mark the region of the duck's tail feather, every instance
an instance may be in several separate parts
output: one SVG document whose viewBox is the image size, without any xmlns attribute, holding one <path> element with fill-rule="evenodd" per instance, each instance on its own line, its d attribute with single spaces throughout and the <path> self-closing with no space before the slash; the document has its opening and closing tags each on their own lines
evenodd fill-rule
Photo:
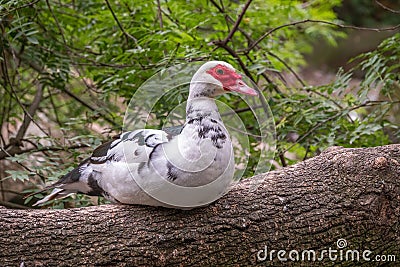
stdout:
<svg viewBox="0 0 400 267">
<path fill-rule="evenodd" d="M 51 200 L 65 198 L 71 194 L 79 192 L 87 194 L 91 189 L 89 185 L 85 182 L 80 180 L 82 173 L 86 169 L 89 164 L 89 158 L 84 160 L 80 165 L 68 173 L 63 176 L 60 180 L 51 185 L 44 187 L 42 190 L 34 192 L 25 196 L 25 199 L 29 197 L 43 192 L 48 191 L 53 189 L 52 193 L 40 200 L 36 202 L 33 206 L 39 206 Z"/>
<path fill-rule="evenodd" d="M 32 206 L 41 206 L 47 202 L 51 200 L 57 199 L 61 199 L 67 197 L 72 194 L 77 192 L 75 191 L 69 190 L 61 188 L 54 188 L 54 189 L 51 194 L 48 195 L 42 199 L 33 204 Z M 40 192 L 45 191 L 50 189 L 52 188 L 47 188 L 40 191 Z M 33 194 L 35 194 L 40 193 L 38 192 L 37 192 Z"/>
</svg>

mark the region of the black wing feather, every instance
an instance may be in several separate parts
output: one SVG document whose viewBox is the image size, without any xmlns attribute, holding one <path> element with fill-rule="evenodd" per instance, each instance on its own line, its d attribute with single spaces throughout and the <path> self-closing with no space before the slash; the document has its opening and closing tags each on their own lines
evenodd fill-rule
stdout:
<svg viewBox="0 0 400 267">
<path fill-rule="evenodd" d="M 100 145 L 101 146 L 96 147 L 92 154 L 90 158 L 90 162 L 94 164 L 101 164 L 109 160 L 108 152 L 114 147 L 119 144 L 122 140 L 120 139 L 118 140 L 111 140 Z"/>
</svg>

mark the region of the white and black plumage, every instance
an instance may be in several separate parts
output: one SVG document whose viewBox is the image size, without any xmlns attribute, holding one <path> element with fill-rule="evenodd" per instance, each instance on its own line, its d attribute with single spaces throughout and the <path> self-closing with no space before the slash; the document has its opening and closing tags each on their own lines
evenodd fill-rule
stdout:
<svg viewBox="0 0 400 267">
<path fill-rule="evenodd" d="M 135 204 L 181 208 L 190 208 L 198 206 L 203 206 L 219 198 L 227 191 L 232 180 L 234 170 L 233 151 L 229 135 L 221 119 L 214 97 L 230 91 L 256 96 L 257 92 L 245 84 L 240 76 L 230 64 L 220 61 L 211 61 L 202 65 L 192 78 L 186 110 L 186 121 L 179 134 L 175 135 L 162 130 L 144 129 L 122 133 L 118 139 L 110 141 L 101 145 L 94 150 L 91 156 L 85 160 L 77 167 L 65 175 L 57 182 L 43 190 L 54 189 L 52 193 L 35 204 L 40 205 L 52 199 L 63 197 L 71 193 L 83 193 L 89 195 L 102 196 L 114 203 Z"/>
</svg>

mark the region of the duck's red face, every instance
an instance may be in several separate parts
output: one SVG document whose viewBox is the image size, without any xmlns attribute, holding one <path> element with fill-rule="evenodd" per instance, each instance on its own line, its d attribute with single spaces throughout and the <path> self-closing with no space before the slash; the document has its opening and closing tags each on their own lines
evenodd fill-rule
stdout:
<svg viewBox="0 0 400 267">
<path fill-rule="evenodd" d="M 208 70 L 207 69 L 207 73 L 211 75 L 216 79 L 221 82 L 224 90 L 228 91 L 232 91 L 244 94 L 255 96 L 259 95 L 258 94 L 256 90 L 250 87 L 245 83 L 243 82 L 242 77 L 242 76 L 238 74 L 233 70 L 221 64 L 219 64 L 214 67 Z"/>
</svg>

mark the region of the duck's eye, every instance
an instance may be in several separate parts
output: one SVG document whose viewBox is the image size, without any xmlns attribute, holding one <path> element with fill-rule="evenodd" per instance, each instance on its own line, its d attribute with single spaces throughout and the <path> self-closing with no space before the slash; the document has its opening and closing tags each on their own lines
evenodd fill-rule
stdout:
<svg viewBox="0 0 400 267">
<path fill-rule="evenodd" d="M 224 71 L 221 69 L 217 69 L 216 72 L 217 74 L 222 75 L 224 74 Z"/>
</svg>

